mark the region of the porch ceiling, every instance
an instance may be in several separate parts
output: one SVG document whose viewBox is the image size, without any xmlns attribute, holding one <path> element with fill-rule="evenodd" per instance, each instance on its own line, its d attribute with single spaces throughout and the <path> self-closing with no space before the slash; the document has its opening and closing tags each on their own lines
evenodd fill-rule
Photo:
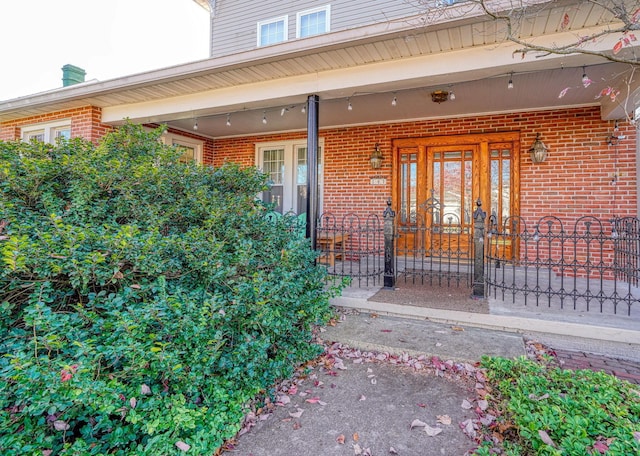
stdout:
<svg viewBox="0 0 640 456">
<path fill-rule="evenodd" d="M 512 59 L 513 46 L 501 42 L 503 35 L 493 22 L 482 19 L 476 5 L 463 3 L 452 7 L 439 17 L 406 19 L 289 42 L 221 58 L 205 60 L 102 82 L 90 82 L 0 103 L 0 122 L 88 104 L 102 107 L 106 122 L 119 123 L 124 116 L 140 122 L 167 122 L 176 128 L 192 130 L 194 119 L 198 118 L 199 133 L 213 137 L 301 129 L 307 124 L 299 110 L 310 92 L 321 96 L 320 122 L 323 127 L 430 117 L 439 117 L 601 103 L 596 96 L 605 85 L 620 84 L 629 68 L 614 64 L 595 65 L 604 61 L 598 57 L 576 56 Z M 523 25 L 520 36 L 544 36 L 550 42 L 559 42 L 587 29 L 610 21 L 607 15 L 595 6 L 581 3 L 579 9 L 570 1 L 541 5 L 539 12 Z M 456 100 L 438 104 L 430 102 L 429 91 L 450 88 L 454 89 Z M 587 65 L 588 73 L 594 84 L 586 90 L 580 84 L 583 65 Z M 560 32 L 560 25 L 566 12 L 572 16 L 570 26 Z M 512 71 L 514 89 L 507 91 L 506 84 Z M 603 49 L 611 49 L 612 43 L 602 42 L 598 44 Z M 569 86 L 566 97 L 558 98 L 558 93 Z M 231 127 L 226 126 L 227 113 L 231 113 Z M 346 110 L 348 96 L 354 109 Z M 399 103 L 391 107 L 394 92 Z M 282 108 L 290 110 L 281 116 Z M 267 124 L 261 122 L 266 114 Z"/>
</svg>

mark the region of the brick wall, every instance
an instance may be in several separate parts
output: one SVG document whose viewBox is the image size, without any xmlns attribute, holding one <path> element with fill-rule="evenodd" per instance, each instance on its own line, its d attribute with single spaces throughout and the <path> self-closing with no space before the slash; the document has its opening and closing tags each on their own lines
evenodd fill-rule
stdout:
<svg viewBox="0 0 640 456">
<path fill-rule="evenodd" d="M 621 124 L 619 134 L 627 137 L 616 146 L 608 145 L 605 138 L 613 131 L 613 122 L 601 120 L 598 106 L 570 109 L 420 121 L 321 130 L 320 135 L 324 140 L 324 210 L 342 214 L 353 212 L 364 215 L 371 211 L 382 212 L 391 193 L 392 162 L 391 157 L 391 140 L 398 138 L 518 131 L 521 137 L 520 188 L 520 213 L 529 223 L 548 215 L 559 216 L 566 220 L 574 220 L 583 215 L 591 215 L 604 219 L 614 216 L 636 216 L 636 133 L 632 126 Z M 230 161 L 250 166 L 255 164 L 255 143 L 304 138 L 305 132 L 215 140 L 214 167 Z M 549 149 L 547 160 L 541 164 L 533 164 L 528 152 L 538 132 Z M 376 141 L 380 144 L 384 159 L 382 167 L 376 170 L 371 169 L 369 158 Z M 376 177 L 387 178 L 387 185 L 371 185 L 371 179 Z M 618 177 L 613 186 L 614 174 Z"/>
<path fill-rule="evenodd" d="M 112 130 L 111 126 L 101 123 L 101 109 L 93 106 L 85 106 L 83 107 L 70 109 L 6 122 L 0 123 L 0 140 L 11 141 L 21 139 L 21 128 L 27 126 L 35 124 L 67 119 L 71 119 L 71 137 L 82 137 L 96 143 L 108 132 Z"/>
</svg>

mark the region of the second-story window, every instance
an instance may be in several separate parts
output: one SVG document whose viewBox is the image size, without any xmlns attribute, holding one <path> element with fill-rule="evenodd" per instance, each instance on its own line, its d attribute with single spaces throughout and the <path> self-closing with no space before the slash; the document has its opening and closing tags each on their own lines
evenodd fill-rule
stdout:
<svg viewBox="0 0 640 456">
<path fill-rule="evenodd" d="M 324 33 L 329 32 L 330 28 L 330 5 L 326 5 L 326 6 L 297 13 L 296 32 L 297 38 L 301 38 Z"/>
<path fill-rule="evenodd" d="M 274 44 L 288 40 L 288 19 L 286 15 L 281 17 L 259 22 L 258 21 L 257 42 L 258 47 Z"/>
</svg>

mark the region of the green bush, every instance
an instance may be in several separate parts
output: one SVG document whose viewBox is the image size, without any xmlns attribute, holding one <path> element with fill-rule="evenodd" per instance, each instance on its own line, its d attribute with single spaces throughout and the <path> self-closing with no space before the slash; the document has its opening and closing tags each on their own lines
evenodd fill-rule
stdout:
<svg viewBox="0 0 640 456">
<path fill-rule="evenodd" d="M 182 453 L 176 445 L 188 444 L 190 454 L 211 454 L 238 431 L 248 402 L 280 379 L 290 375 L 297 364 L 316 355 L 321 349 L 311 343 L 313 325 L 324 321 L 329 314 L 324 268 L 314 266 L 314 255 L 289 218 L 266 218 L 267 210 L 255 197 L 265 186 L 266 178 L 254 169 L 228 165 L 218 169 L 179 162 L 180 151 L 157 142 L 160 130 L 149 132 L 128 124 L 95 146 L 77 139 L 53 145 L 0 142 L 0 334 L 0 455 L 78 454 L 165 455 Z"/>
<path fill-rule="evenodd" d="M 606 373 L 587 370 L 570 371 L 524 359 L 511 360 L 500 358 L 484 358 L 481 364 L 487 371 L 487 381 L 495 389 L 494 393 L 500 401 L 498 407 L 502 414 L 497 428 L 515 428 L 517 434 L 515 439 L 505 442 L 505 454 L 551 456 L 569 455 L 574 456 L 605 454 L 609 456 L 626 456 L 640 454 L 640 388 Z M 491 454 L 486 446 L 475 454 Z"/>
</svg>

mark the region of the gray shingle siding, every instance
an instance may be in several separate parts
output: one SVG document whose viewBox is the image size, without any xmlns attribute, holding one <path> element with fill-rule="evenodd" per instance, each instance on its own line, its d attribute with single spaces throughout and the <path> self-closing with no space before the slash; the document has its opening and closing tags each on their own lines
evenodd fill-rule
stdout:
<svg viewBox="0 0 640 456">
<path fill-rule="evenodd" d="M 277 0 L 259 1 L 217 0 L 215 13 L 212 17 L 211 28 L 211 57 L 219 57 L 257 48 L 257 26 L 258 22 L 272 19 L 288 15 L 288 41 L 296 40 L 296 13 L 329 5 L 331 9 L 330 20 L 330 33 L 414 15 L 420 13 L 419 0 L 337 0 L 331 1 L 305 0 L 293 1 Z"/>
</svg>

